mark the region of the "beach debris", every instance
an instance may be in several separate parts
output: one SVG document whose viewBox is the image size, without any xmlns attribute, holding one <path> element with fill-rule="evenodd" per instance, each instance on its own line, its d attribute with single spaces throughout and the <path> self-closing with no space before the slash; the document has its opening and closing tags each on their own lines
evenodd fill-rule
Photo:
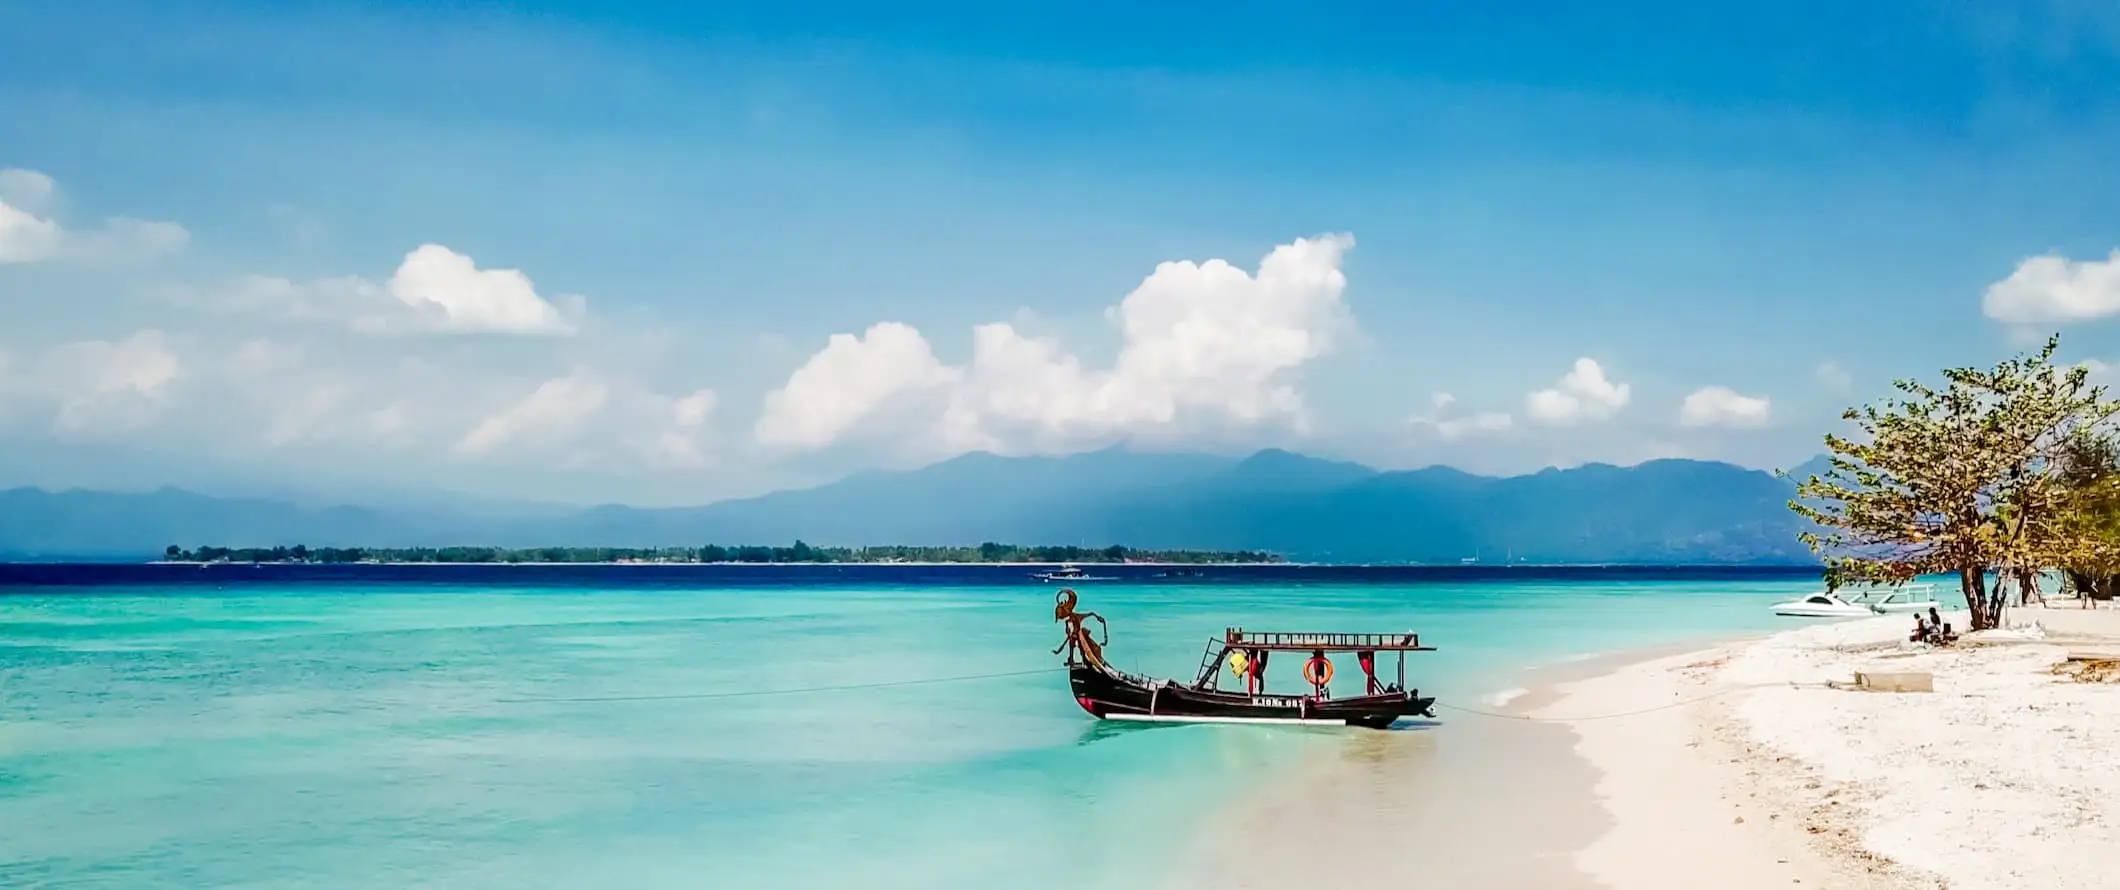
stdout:
<svg viewBox="0 0 2120 890">
<path fill-rule="evenodd" d="M 2082 683 L 2120 683 L 2120 653 L 2106 652 L 2071 652 L 2062 661 L 2055 664 L 2049 671 L 2055 675 L 2068 677 Z"/>
<path fill-rule="evenodd" d="M 1934 692 L 1933 675 L 1929 672 L 1899 671 L 1856 671 L 1852 682 L 1844 683 L 1836 681 L 1829 683 L 1832 688 L 1879 692 Z"/>
</svg>

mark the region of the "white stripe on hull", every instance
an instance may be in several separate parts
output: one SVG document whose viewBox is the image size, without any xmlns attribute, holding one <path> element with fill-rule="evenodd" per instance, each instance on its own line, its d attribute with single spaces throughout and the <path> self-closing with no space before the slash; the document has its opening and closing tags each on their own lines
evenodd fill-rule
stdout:
<svg viewBox="0 0 2120 890">
<path fill-rule="evenodd" d="M 1265 718 L 1175 715 L 1110 714 L 1104 719 L 1138 722 L 1173 723 L 1213 723 L 1291 725 L 1347 725 L 1347 721 L 1342 719 Z"/>
</svg>

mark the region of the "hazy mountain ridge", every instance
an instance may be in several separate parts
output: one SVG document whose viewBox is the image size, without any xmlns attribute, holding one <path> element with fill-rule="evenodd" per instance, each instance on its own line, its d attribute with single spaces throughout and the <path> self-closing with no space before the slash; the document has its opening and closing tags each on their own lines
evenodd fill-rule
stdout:
<svg viewBox="0 0 2120 890">
<path fill-rule="evenodd" d="M 1008 458 L 974 453 L 906 473 L 869 472 L 819 487 L 686 508 L 593 507 L 561 515 L 510 519 L 356 507 L 308 508 L 266 499 L 213 497 L 169 488 L 146 494 L 20 489 L 0 492 L 0 553 L 147 556 L 170 544 L 360 546 L 465 545 L 687 546 L 805 541 L 818 545 L 1011 543 L 1271 551 L 1305 560 L 1351 562 L 1518 562 L 1609 563 L 1805 563 L 1812 557 L 1795 539 L 1801 523 L 1785 506 L 1795 482 L 1730 464 L 1673 459 L 1625 467 L 1597 464 L 1512 477 L 1482 477 L 1442 466 L 1393 472 L 1270 449 L 1244 458 L 1112 450 L 1059 458 Z"/>
</svg>

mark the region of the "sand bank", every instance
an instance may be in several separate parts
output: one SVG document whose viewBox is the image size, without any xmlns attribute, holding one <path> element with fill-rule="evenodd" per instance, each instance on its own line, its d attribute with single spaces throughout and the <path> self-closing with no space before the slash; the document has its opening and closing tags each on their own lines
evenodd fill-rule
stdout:
<svg viewBox="0 0 2120 890">
<path fill-rule="evenodd" d="M 2120 748 L 2109 741 L 2120 728 L 2120 685 L 2078 683 L 2049 671 L 2069 650 L 2120 649 L 2120 611 L 2079 611 L 2072 606 L 2012 611 L 2010 622 L 2039 622 L 2048 632 L 2043 641 L 1961 645 L 1947 651 L 1906 652 L 1898 644 L 1913 623 L 1906 615 L 1806 627 L 1761 639 L 1632 664 L 1564 687 L 1530 712 L 1574 730 L 1574 750 L 1597 771 L 1596 794 L 1612 826 L 1574 856 L 1577 867 L 1615 890 L 1712 887 L 1951 888 L 2074 890 L 2112 887 L 2120 868 Z M 1856 670 L 1932 672 L 1934 693 L 1887 694 L 1835 690 L 1824 683 L 1849 680 Z"/>
</svg>

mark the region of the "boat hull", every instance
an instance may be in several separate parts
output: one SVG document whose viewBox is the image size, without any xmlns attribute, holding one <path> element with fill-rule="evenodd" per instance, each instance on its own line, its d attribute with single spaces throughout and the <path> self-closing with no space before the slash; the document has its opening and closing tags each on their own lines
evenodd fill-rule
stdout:
<svg viewBox="0 0 2120 890">
<path fill-rule="evenodd" d="M 1079 664 L 1070 667 L 1070 683 L 1079 706 L 1100 719 L 1142 722 L 1177 722 L 1342 725 L 1382 728 L 1405 716 L 1433 716 L 1434 699 L 1408 690 L 1333 699 L 1314 699 L 1302 696 L 1250 695 L 1243 693 L 1194 689 L 1173 681 L 1130 676 L 1107 669 Z"/>
<path fill-rule="evenodd" d="M 1778 606 L 1773 609 L 1773 615 L 1788 617 L 1831 618 L 1872 617 L 1879 613 L 1869 609 L 1858 608 L 1824 607 L 1801 605 Z"/>
</svg>

